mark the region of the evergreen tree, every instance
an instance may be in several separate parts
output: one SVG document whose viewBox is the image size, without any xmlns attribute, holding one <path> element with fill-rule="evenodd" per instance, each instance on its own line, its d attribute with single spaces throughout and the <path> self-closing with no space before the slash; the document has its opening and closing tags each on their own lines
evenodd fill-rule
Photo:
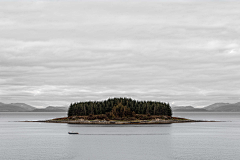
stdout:
<svg viewBox="0 0 240 160">
<path fill-rule="evenodd" d="M 161 115 L 173 116 L 172 115 L 172 111 L 170 106 L 169 103 L 158 102 L 152 101 L 139 101 L 133 100 L 130 98 L 109 98 L 108 100 L 100 101 L 101 102 L 96 101 L 80 102 L 75 103 L 71 103 L 68 110 L 68 116 L 81 116 L 86 115 L 84 116 L 91 115 L 96 115 L 110 113 L 114 107 L 119 106 L 117 105 L 122 104 L 122 106 L 125 106 L 130 109 L 131 113 L 140 114 Z"/>
</svg>

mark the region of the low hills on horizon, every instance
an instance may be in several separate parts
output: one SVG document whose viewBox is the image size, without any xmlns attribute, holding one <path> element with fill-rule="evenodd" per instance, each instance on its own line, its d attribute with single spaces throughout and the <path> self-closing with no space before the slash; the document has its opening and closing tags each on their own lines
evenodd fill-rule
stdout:
<svg viewBox="0 0 240 160">
<path fill-rule="evenodd" d="M 240 112 L 240 102 L 232 104 L 228 103 L 215 103 L 211 105 L 201 108 L 195 108 L 191 106 L 180 106 L 172 107 L 173 112 Z"/>
<path fill-rule="evenodd" d="M 240 112 L 240 102 L 232 104 L 228 103 L 215 103 L 211 105 L 201 108 L 197 108 L 190 106 L 177 106 L 171 107 L 173 112 Z M 27 104 L 23 103 L 17 103 L 5 104 L 0 102 L 0 112 L 67 112 L 68 110 L 68 106 L 64 107 L 61 107 L 49 106 L 45 108 L 37 108 Z"/>
<path fill-rule="evenodd" d="M 17 103 L 5 104 L 0 102 L 0 112 L 66 112 L 68 111 L 68 107 L 61 107 L 49 106 L 45 108 L 37 108 L 24 103 Z"/>
</svg>

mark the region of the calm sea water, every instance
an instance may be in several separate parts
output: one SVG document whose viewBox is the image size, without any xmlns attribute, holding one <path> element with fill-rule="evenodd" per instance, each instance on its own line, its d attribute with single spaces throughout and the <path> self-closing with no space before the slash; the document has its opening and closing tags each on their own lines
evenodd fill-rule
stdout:
<svg viewBox="0 0 240 160">
<path fill-rule="evenodd" d="M 237 160 L 240 156 L 240 113 L 174 113 L 174 116 L 184 117 L 201 120 L 220 120 L 228 122 L 189 123 L 170 124 L 154 125 L 123 125 L 119 126 L 89 125 L 76 125 L 62 124 L 15 122 L 21 120 L 40 120 L 66 116 L 66 113 L 8 113 L 0 112 L 0 160 L 67 160 L 134 160 L 223 160 Z M 80 135 L 68 135 L 67 131 L 77 131 Z"/>
</svg>

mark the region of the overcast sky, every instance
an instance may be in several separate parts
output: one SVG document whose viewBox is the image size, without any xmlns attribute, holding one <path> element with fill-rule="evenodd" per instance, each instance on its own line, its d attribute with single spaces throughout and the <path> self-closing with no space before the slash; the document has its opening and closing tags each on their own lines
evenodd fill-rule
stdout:
<svg viewBox="0 0 240 160">
<path fill-rule="evenodd" d="M 191 105 L 195 107 L 202 107 L 217 102 L 240 102 L 240 1 L 211 0 L 207 1 L 187 0 L 108 0 L 82 0 L 80 1 L 0 1 L 0 102 L 7 103 L 23 102 L 38 107 L 45 107 L 49 105 L 68 105 L 72 102 L 91 100 L 102 100 L 111 97 L 131 97 L 138 100 L 147 100 L 166 101 L 173 105 Z"/>
</svg>

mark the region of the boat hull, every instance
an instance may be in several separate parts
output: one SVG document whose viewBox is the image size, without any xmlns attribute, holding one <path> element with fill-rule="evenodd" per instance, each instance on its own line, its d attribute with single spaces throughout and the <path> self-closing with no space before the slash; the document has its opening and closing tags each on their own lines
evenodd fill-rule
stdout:
<svg viewBox="0 0 240 160">
<path fill-rule="evenodd" d="M 74 132 L 68 132 L 68 134 L 78 134 L 80 133 Z"/>
</svg>

